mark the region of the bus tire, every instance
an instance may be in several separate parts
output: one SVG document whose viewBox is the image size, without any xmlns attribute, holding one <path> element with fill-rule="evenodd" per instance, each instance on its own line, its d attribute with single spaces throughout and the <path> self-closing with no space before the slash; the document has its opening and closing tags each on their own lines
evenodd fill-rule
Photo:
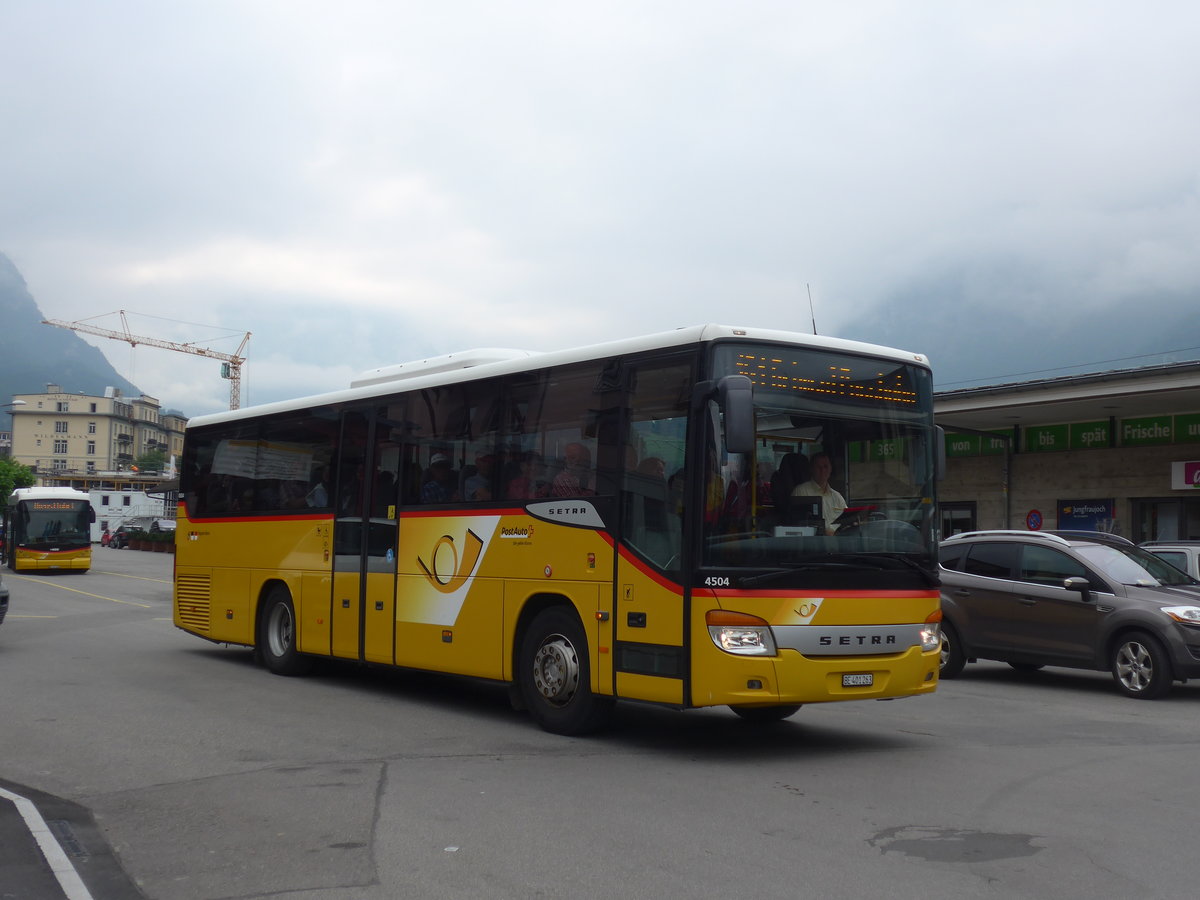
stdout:
<svg viewBox="0 0 1200 900">
<path fill-rule="evenodd" d="M 731 706 L 730 708 L 735 714 L 748 723 L 757 724 L 768 724 L 782 721 L 793 715 L 802 707 L 799 703 L 791 705 L 761 706 L 752 707 L 744 706 Z"/>
<path fill-rule="evenodd" d="M 295 676 L 307 674 L 313 666 L 313 659 L 299 652 L 296 645 L 296 621 L 294 607 L 289 590 L 279 583 L 269 589 L 264 600 L 259 622 L 257 648 L 258 654 L 266 668 L 274 674 L 286 676 Z"/>
<path fill-rule="evenodd" d="M 590 666 L 585 633 L 574 611 L 563 607 L 550 607 L 538 613 L 523 634 L 517 661 L 517 679 L 524 702 L 534 720 L 545 730 L 556 734 L 577 735 L 594 731 L 606 722 L 614 705 L 612 698 L 596 696 L 590 689 Z"/>
</svg>

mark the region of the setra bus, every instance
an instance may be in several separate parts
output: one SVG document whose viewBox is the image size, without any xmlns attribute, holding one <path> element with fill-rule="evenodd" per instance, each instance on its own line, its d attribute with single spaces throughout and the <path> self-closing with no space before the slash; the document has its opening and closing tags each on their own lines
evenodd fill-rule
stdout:
<svg viewBox="0 0 1200 900">
<path fill-rule="evenodd" d="M 64 487 L 31 487 L 15 489 L 10 496 L 4 513 L 5 559 L 9 568 L 18 572 L 46 570 L 87 571 L 91 564 L 91 549 L 90 526 L 96 516 L 87 493 Z"/>
<path fill-rule="evenodd" d="M 577 734 L 599 727 L 618 698 L 684 708 L 726 705 L 750 721 L 780 720 L 807 703 L 931 694 L 937 685 L 940 638 L 934 490 L 943 443 L 933 422 L 931 373 L 924 356 L 825 337 L 709 325 L 560 352 L 479 351 L 371 370 L 338 392 L 195 418 L 185 432 L 173 603 L 175 625 L 210 641 L 252 646 L 270 672 L 299 675 L 322 657 L 464 675 L 508 683 L 514 704 L 552 732 Z M 832 493 L 805 497 L 804 467 L 815 461 L 832 470 Z"/>
</svg>

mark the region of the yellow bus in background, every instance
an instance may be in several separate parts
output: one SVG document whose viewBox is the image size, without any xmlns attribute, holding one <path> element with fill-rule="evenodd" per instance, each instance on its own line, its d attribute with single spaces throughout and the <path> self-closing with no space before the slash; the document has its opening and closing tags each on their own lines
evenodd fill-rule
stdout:
<svg viewBox="0 0 1200 900">
<path fill-rule="evenodd" d="M 561 352 L 476 351 L 370 371 L 339 392 L 192 419 L 187 429 L 181 476 L 174 601 L 175 625 L 210 641 L 252 646 L 269 671 L 296 676 L 321 657 L 471 676 L 509 683 L 512 697 L 546 730 L 573 735 L 597 728 L 620 698 L 684 708 L 726 705 L 746 719 L 771 722 L 808 703 L 930 694 L 936 688 L 940 646 L 934 491 L 941 441 L 932 420 L 932 377 L 923 355 L 812 335 L 708 325 Z M 833 465 L 836 518 L 794 480 L 820 453 Z"/>
<path fill-rule="evenodd" d="M 91 564 L 90 525 L 96 518 L 87 493 L 64 487 L 30 487 L 13 490 L 4 513 L 5 562 L 15 572 L 30 572 L 44 570 L 60 570 L 86 572 Z"/>
</svg>

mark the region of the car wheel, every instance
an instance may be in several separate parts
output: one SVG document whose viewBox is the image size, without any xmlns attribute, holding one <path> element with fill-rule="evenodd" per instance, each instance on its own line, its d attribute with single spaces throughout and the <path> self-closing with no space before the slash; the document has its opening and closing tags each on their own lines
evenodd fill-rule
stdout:
<svg viewBox="0 0 1200 900">
<path fill-rule="evenodd" d="M 287 676 L 303 675 L 311 670 L 314 660 L 298 651 L 296 643 L 296 628 L 294 608 L 289 590 L 282 585 L 276 584 L 267 592 L 259 622 L 257 651 L 267 669 L 275 674 Z"/>
<path fill-rule="evenodd" d="M 757 724 L 767 724 L 781 721 L 793 715 L 801 708 L 801 704 L 758 707 L 751 707 L 731 706 L 730 709 L 738 716 L 748 723 Z"/>
<path fill-rule="evenodd" d="M 1140 699 L 1157 699 L 1167 694 L 1171 688 L 1172 678 L 1169 658 L 1161 643 L 1147 632 L 1130 632 L 1120 637 L 1114 647 L 1111 658 L 1111 670 L 1119 690 L 1128 696 Z"/>
<path fill-rule="evenodd" d="M 533 718 L 543 729 L 556 734 L 573 735 L 590 732 L 604 724 L 614 705 L 612 698 L 596 696 L 590 689 L 590 669 L 585 632 L 574 612 L 563 607 L 550 607 L 537 614 L 523 635 L 518 660 L 518 682 L 524 703 Z"/>
<path fill-rule="evenodd" d="M 938 677 L 949 679 L 957 677 L 962 671 L 966 663 L 966 658 L 960 641 L 954 626 L 944 620 L 941 625 L 940 671 Z"/>
</svg>

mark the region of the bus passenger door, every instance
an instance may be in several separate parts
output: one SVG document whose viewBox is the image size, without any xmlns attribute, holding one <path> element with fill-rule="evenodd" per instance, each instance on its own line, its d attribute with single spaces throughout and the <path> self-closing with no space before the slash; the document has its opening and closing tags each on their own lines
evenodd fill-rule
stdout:
<svg viewBox="0 0 1200 900">
<path fill-rule="evenodd" d="M 332 654 L 336 657 L 388 663 L 394 661 L 395 583 L 397 521 L 396 473 L 399 459 L 397 446 L 391 440 L 391 429 L 383 410 L 375 413 L 351 411 L 344 414 L 339 452 L 334 543 L 335 548 L 332 607 Z"/>
<path fill-rule="evenodd" d="M 617 695 L 681 705 L 684 701 L 684 680 L 687 675 L 683 595 L 681 587 L 683 517 L 683 472 L 691 392 L 694 378 L 690 357 L 651 361 L 631 367 L 624 472 L 621 488 L 621 547 L 617 562 L 614 604 L 615 617 L 615 684 Z"/>
</svg>

